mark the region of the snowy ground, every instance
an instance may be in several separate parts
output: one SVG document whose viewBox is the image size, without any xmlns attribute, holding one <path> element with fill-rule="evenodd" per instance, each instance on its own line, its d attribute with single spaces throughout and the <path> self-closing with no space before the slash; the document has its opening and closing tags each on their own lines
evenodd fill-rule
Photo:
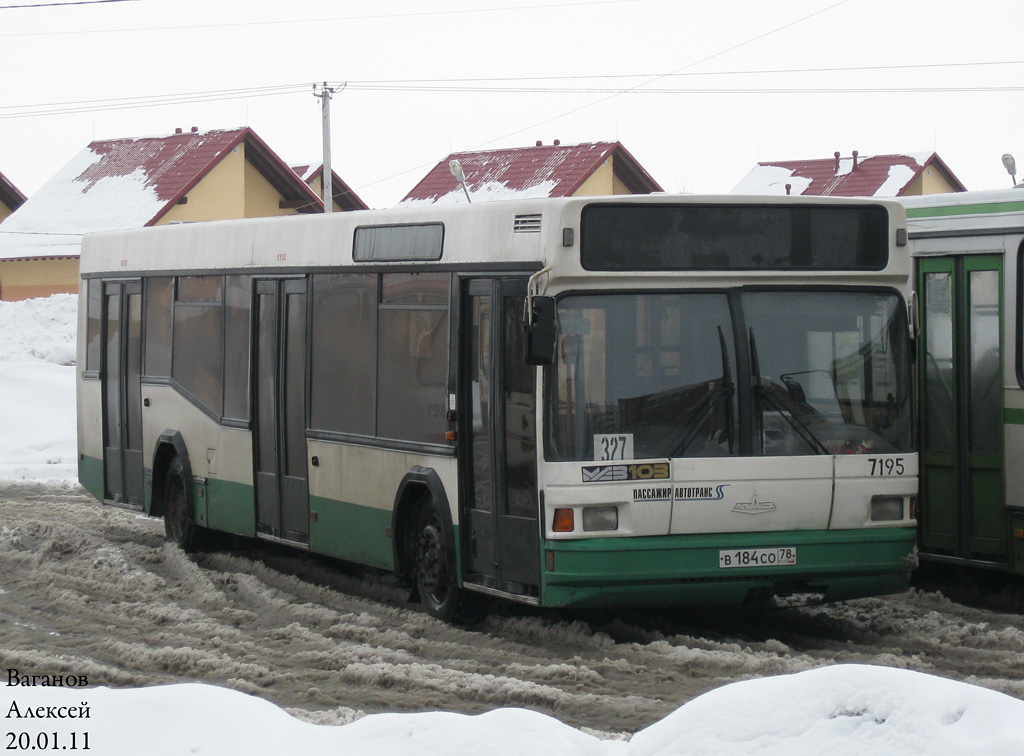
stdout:
<svg viewBox="0 0 1024 756">
<path fill-rule="evenodd" d="M 16 302 L 0 302 L 0 479 L 71 480 L 77 476 L 74 391 L 77 296 L 58 295 L 53 297 Z"/>
<path fill-rule="evenodd" d="M 1017 595 L 986 609 L 967 607 L 929 589 L 905 595 L 754 615 L 741 612 L 679 612 L 597 617 L 500 610 L 471 631 L 452 627 L 425 616 L 383 575 L 362 573 L 313 556 L 245 543 L 191 558 L 163 541 L 161 522 L 94 501 L 75 485 L 73 367 L 74 299 L 58 297 L 0 305 L 0 661 L 3 746 L 10 750 L 83 749 L 99 755 L 328 753 L 363 754 L 544 754 L 630 756 L 665 754 L 995 754 L 1024 754 L 1024 620 Z M 10 668 L 23 676 L 86 675 L 90 688 L 11 685 Z M 89 719 L 29 718 L 27 709 L 88 705 Z"/>
</svg>

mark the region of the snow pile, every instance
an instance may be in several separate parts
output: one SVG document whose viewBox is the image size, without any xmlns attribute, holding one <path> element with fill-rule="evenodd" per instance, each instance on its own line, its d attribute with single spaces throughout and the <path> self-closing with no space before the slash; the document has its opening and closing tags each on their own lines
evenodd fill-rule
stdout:
<svg viewBox="0 0 1024 756">
<path fill-rule="evenodd" d="M 999 756 L 1024 753 L 1024 734 L 1012 724 L 1024 713 L 1024 702 L 1000 693 L 912 671 L 862 665 L 837 665 L 794 674 L 735 683 L 704 694 L 634 737 L 628 756 L 666 756 L 670 754 L 797 756 L 827 753 L 831 756 L 927 754 L 931 756 L 976 755 Z"/>
<path fill-rule="evenodd" d="M 29 479 L 70 481 L 77 478 L 77 450 L 75 392 L 75 360 L 77 297 L 68 293 L 50 297 L 13 302 L 0 302 L 0 480 Z"/>
<path fill-rule="evenodd" d="M 66 366 L 74 366 L 76 357 L 77 295 L 60 294 L 50 297 L 11 302 L 0 301 L 0 361 L 39 361 Z"/>
<path fill-rule="evenodd" d="M 92 752 L 120 756 L 143 752 L 151 756 L 176 756 L 193 753 L 239 756 L 290 753 L 373 754 L 377 756 L 479 756 L 521 756 L 527 754 L 570 756 L 722 756 L 749 754 L 788 756 L 876 756 L 907 756 L 926 753 L 930 756 L 1017 756 L 1024 751 L 1024 735 L 1015 724 L 1024 719 L 1024 702 L 999 693 L 916 672 L 860 665 L 838 665 L 805 672 L 732 684 L 700 696 L 661 721 L 626 740 L 602 740 L 536 712 L 508 707 L 473 716 L 452 713 L 376 714 L 337 727 L 300 721 L 267 701 L 232 690 L 194 683 L 136 689 L 77 689 L 4 687 L 0 700 L 9 727 L 34 745 L 49 737 L 47 747 L 69 745 L 72 729 L 79 747 L 86 731 Z M 10 716 L 32 707 L 76 707 L 88 705 L 88 719 L 62 720 L 63 733 L 54 721 Z"/>
</svg>

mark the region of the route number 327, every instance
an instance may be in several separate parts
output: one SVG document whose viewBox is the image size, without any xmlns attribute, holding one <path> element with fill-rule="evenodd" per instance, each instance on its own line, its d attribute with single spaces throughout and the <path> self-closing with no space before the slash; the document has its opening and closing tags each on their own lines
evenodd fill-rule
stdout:
<svg viewBox="0 0 1024 756">
<path fill-rule="evenodd" d="M 594 434 L 594 443 L 595 461 L 620 461 L 633 459 L 633 434 Z"/>
</svg>

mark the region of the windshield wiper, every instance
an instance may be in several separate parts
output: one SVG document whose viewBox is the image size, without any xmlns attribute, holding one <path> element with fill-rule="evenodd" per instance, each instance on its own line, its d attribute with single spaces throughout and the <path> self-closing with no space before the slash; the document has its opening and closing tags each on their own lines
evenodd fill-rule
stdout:
<svg viewBox="0 0 1024 756">
<path fill-rule="evenodd" d="M 782 404 L 771 392 L 772 383 L 770 379 L 764 379 L 760 373 L 756 342 L 753 328 L 749 329 L 752 381 L 754 385 L 755 396 L 787 421 L 800 438 L 813 450 L 822 454 L 831 454 L 824 445 L 805 422 Z M 760 418 L 762 413 L 759 407 L 757 413 Z M 763 434 L 763 420 L 762 422 L 762 436 Z"/>
<path fill-rule="evenodd" d="M 731 369 L 726 342 L 721 325 L 718 328 L 722 365 L 721 388 L 710 390 L 707 396 L 691 417 L 699 417 L 695 423 L 689 424 L 691 429 L 677 447 L 670 452 L 669 457 L 681 456 L 697 436 L 705 424 L 712 418 L 723 401 L 725 402 L 726 425 L 725 430 L 727 437 L 729 453 L 733 452 L 733 435 L 732 431 L 733 417 L 733 407 L 731 399 L 735 391 L 735 385 L 731 377 Z"/>
</svg>

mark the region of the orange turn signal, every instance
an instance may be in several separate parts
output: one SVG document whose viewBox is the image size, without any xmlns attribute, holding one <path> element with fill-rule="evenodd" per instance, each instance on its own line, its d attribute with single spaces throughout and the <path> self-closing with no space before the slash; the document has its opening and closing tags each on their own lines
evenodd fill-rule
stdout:
<svg viewBox="0 0 1024 756">
<path fill-rule="evenodd" d="M 573 532 L 574 528 L 574 515 L 572 509 L 564 508 L 554 510 L 554 518 L 552 527 L 553 531 L 562 533 L 569 532 Z"/>
</svg>

